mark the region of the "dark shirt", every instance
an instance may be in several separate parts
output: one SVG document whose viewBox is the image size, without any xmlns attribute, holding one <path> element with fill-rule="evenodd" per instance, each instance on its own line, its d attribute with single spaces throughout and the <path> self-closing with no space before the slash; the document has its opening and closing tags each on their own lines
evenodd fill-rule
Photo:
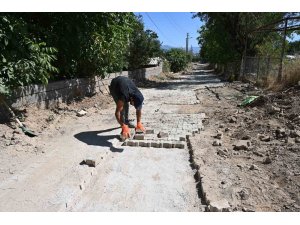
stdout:
<svg viewBox="0 0 300 225">
<path fill-rule="evenodd" d="M 111 84 L 109 88 L 112 96 L 113 96 L 115 103 L 119 100 L 123 101 L 124 102 L 129 102 L 131 97 L 132 99 L 133 97 L 135 109 L 136 108 L 140 108 L 143 102 L 144 98 L 142 94 L 133 82 L 133 81 L 126 77 L 121 76 L 115 77 L 117 78 L 112 79 Z"/>
</svg>

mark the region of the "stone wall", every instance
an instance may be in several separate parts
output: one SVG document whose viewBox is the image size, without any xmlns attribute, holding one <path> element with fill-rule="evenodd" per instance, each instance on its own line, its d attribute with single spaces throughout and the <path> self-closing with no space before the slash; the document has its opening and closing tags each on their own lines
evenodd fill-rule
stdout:
<svg viewBox="0 0 300 225">
<path fill-rule="evenodd" d="M 110 75 L 103 79 L 97 76 L 90 78 L 83 78 L 60 81 L 56 82 L 52 82 L 47 85 L 31 85 L 19 88 L 15 90 L 11 98 L 6 100 L 15 108 L 18 108 L 29 105 L 34 105 L 41 108 L 48 108 L 54 106 L 59 102 L 67 102 L 77 97 L 90 96 L 98 93 L 107 94 L 109 91 L 108 86 L 113 78 L 119 76 L 126 76 L 134 80 L 139 81 L 143 81 L 151 76 L 160 74 L 162 71 L 162 65 L 158 65 L 160 66 L 155 67 L 139 69 L 134 71 L 123 71 L 118 73 L 114 73 L 108 74 Z M 7 113 L 3 106 L 0 105 L 0 117 L 7 116 Z"/>
</svg>

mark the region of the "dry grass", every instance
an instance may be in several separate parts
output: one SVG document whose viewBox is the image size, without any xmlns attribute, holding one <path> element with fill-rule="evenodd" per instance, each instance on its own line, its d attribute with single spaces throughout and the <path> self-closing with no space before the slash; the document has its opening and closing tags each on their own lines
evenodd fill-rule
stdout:
<svg viewBox="0 0 300 225">
<path fill-rule="evenodd" d="M 296 59 L 298 60 L 288 61 L 284 62 L 283 69 L 283 80 L 278 82 L 277 78 L 277 74 L 271 74 L 269 75 L 264 79 L 257 82 L 260 86 L 264 87 L 268 90 L 279 91 L 291 86 L 298 84 L 300 80 L 300 59 Z"/>
</svg>

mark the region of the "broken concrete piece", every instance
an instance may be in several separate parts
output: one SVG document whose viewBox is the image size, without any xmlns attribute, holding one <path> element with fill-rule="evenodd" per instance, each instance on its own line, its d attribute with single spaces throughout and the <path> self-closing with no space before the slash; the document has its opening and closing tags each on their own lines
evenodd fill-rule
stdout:
<svg viewBox="0 0 300 225">
<path fill-rule="evenodd" d="M 167 138 L 169 136 L 168 133 L 164 132 L 159 132 L 157 136 L 159 138 Z"/>
<path fill-rule="evenodd" d="M 222 200 L 215 201 L 211 201 L 209 205 L 209 207 L 208 207 L 210 212 L 228 212 L 230 210 L 230 206 L 227 200 L 226 199 L 222 199 Z"/>
<path fill-rule="evenodd" d="M 81 111 L 78 111 L 76 115 L 79 117 L 81 117 L 87 114 L 88 113 L 84 110 L 79 110 Z"/>
<path fill-rule="evenodd" d="M 251 142 L 247 140 L 240 140 L 234 144 L 234 146 L 233 150 L 249 150 L 247 149 L 251 146 Z"/>
</svg>

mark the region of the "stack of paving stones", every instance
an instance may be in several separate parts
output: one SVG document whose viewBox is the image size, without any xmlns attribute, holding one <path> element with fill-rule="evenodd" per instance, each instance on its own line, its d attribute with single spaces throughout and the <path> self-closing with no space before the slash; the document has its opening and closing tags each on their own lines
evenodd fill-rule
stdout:
<svg viewBox="0 0 300 225">
<path fill-rule="evenodd" d="M 202 121 L 206 114 L 201 114 L 153 114 L 149 116 L 144 116 L 144 123 L 147 129 L 145 134 L 136 134 L 130 139 L 124 142 L 122 146 L 142 147 L 165 148 L 179 148 L 183 149 L 186 148 L 186 141 L 189 136 L 199 132 L 203 129 Z M 153 127 L 156 129 L 150 129 L 149 127 Z"/>
<path fill-rule="evenodd" d="M 131 139 L 127 140 L 123 143 L 123 146 L 163 148 L 179 148 L 183 149 L 186 148 L 187 142 L 187 138 L 203 129 L 202 121 L 205 117 L 204 113 L 191 114 L 177 113 L 185 105 L 191 105 L 200 104 L 193 90 L 186 90 L 188 89 L 180 90 L 176 89 L 158 90 L 154 91 L 152 90 L 146 89 L 142 91 L 145 98 L 145 105 L 143 109 L 143 123 L 147 130 L 145 134 L 136 134 Z"/>
</svg>

